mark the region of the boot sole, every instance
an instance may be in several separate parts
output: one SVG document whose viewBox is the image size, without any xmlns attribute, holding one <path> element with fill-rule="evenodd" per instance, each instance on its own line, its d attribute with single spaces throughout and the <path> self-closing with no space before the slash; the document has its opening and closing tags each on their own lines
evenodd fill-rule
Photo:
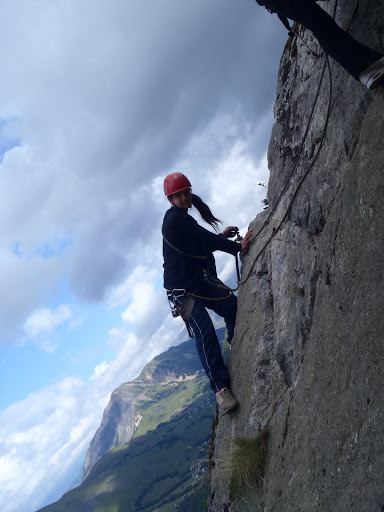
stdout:
<svg viewBox="0 0 384 512">
<path fill-rule="evenodd" d="M 239 407 L 239 404 L 238 403 L 236 404 L 232 407 L 228 409 L 221 414 L 221 416 L 224 416 L 233 412 Z"/>
</svg>

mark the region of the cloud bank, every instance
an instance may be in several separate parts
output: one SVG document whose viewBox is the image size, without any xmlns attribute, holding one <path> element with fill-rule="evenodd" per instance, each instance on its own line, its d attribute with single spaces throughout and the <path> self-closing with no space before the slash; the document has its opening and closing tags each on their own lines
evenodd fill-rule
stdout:
<svg viewBox="0 0 384 512">
<path fill-rule="evenodd" d="M 100 301 L 132 271 L 138 262 L 141 246 L 150 246 L 162 214 L 151 193 L 152 181 L 175 168 L 191 171 L 195 183 L 204 186 L 209 175 L 240 141 L 247 140 L 247 152 L 255 162 L 263 156 L 269 136 L 271 115 L 264 102 L 272 104 L 275 88 L 272 80 L 281 46 L 281 30 L 270 15 L 249 1 L 217 0 L 181 3 L 174 0 L 147 0 L 139 5 L 115 0 L 111 5 L 104 0 L 76 2 L 10 1 L 4 3 L 0 27 L 0 63 L 5 75 L 0 85 L 0 114 L 2 136 L 16 144 L 5 151 L 0 168 L 0 195 L 3 223 L 0 250 L 0 263 L 3 270 L 0 293 L 8 298 L 0 310 L 0 327 L 12 332 L 41 304 L 45 294 L 55 293 L 59 279 L 67 279 L 74 294 L 83 300 Z M 258 52 L 268 37 L 269 55 Z M 273 40 L 273 31 L 280 36 Z"/>
</svg>

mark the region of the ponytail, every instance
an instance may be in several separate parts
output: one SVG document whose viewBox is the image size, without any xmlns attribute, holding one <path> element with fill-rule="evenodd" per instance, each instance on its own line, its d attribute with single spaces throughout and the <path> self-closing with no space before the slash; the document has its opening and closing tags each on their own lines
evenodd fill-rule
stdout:
<svg viewBox="0 0 384 512">
<path fill-rule="evenodd" d="M 192 193 L 192 202 L 193 206 L 197 209 L 203 220 L 209 224 L 217 231 L 219 231 L 219 223 L 222 223 L 222 221 L 214 216 L 208 205 L 204 203 L 200 197 Z"/>
</svg>

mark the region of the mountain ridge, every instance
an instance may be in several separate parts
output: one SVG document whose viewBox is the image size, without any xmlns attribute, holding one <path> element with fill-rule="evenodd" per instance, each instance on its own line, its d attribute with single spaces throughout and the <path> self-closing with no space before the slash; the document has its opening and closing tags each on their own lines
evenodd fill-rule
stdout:
<svg viewBox="0 0 384 512">
<path fill-rule="evenodd" d="M 127 512 L 170 512 L 175 510 L 194 511 L 197 507 L 202 507 L 208 496 L 208 481 L 206 477 L 208 462 L 207 448 L 211 434 L 212 423 L 216 410 L 215 399 L 201 365 L 194 343 L 187 341 L 162 353 L 147 364 L 137 378 L 121 385 L 114 391 L 104 412 L 102 421 L 91 443 L 84 466 L 85 474 L 82 484 L 68 492 L 58 501 L 43 508 L 38 512 L 100 512 L 108 510 L 123 510 Z M 219 340 L 223 341 L 225 328 L 217 330 Z"/>
<path fill-rule="evenodd" d="M 171 348 L 156 357 L 146 365 L 138 377 L 128 383 L 124 383 L 114 390 L 103 414 L 102 421 L 91 442 L 85 458 L 84 467 L 84 477 L 88 474 L 95 462 L 104 454 L 115 446 L 129 442 L 137 432 L 145 434 L 146 421 L 142 425 L 143 417 L 140 406 L 148 400 L 153 401 L 156 397 L 147 396 L 155 386 L 165 386 L 169 384 L 182 383 L 191 380 L 197 379 L 203 375 L 200 362 L 197 356 L 194 343 L 188 341 L 180 345 Z M 170 418 L 167 412 L 158 412 L 159 423 Z M 217 330 L 221 340 L 224 336 L 225 328 Z M 153 428 L 157 421 L 155 418 L 148 428 Z"/>
</svg>

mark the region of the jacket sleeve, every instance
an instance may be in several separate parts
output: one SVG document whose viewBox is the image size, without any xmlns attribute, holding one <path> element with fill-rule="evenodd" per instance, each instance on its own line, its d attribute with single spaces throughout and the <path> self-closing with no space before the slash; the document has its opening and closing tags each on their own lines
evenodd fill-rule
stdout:
<svg viewBox="0 0 384 512">
<path fill-rule="evenodd" d="M 180 241 L 186 237 L 197 246 L 204 247 L 207 251 L 212 252 L 219 250 L 230 254 L 235 255 L 241 250 L 241 244 L 227 239 L 220 234 L 213 233 L 198 224 L 196 220 L 187 213 L 182 214 L 170 215 L 169 218 L 169 223 L 165 226 L 165 236 L 173 231 L 176 235 L 176 238 Z M 181 246 L 177 248 L 184 250 Z"/>
</svg>

